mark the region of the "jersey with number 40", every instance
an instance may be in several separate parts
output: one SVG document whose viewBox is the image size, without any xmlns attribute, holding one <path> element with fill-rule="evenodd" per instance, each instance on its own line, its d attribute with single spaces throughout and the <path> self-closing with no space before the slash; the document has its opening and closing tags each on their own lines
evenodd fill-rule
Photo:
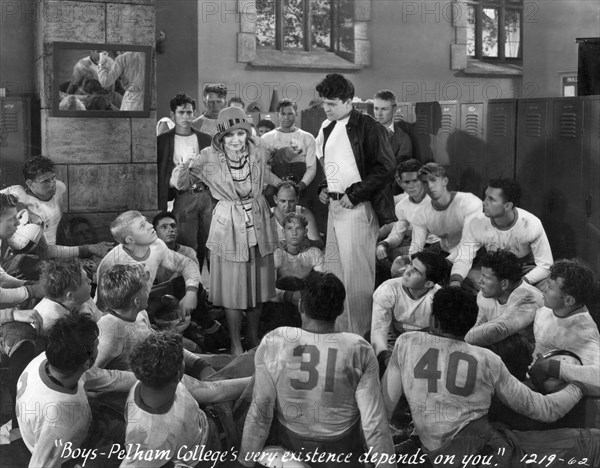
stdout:
<svg viewBox="0 0 600 468">
<path fill-rule="evenodd" d="M 489 350 L 454 339 L 438 336 L 423 332 L 408 332 L 399 337 L 382 383 L 384 402 L 389 417 L 400 397 L 405 394 L 409 404 L 416 430 L 424 447 L 429 450 L 435 450 L 441 447 L 472 421 L 485 416 L 488 412 L 492 397 L 495 393 L 503 403 L 521 414 L 546 422 L 555 421 L 568 412 L 583 395 L 575 385 L 570 385 L 560 392 L 544 396 L 531 390 L 512 376 L 498 356 Z"/>
</svg>

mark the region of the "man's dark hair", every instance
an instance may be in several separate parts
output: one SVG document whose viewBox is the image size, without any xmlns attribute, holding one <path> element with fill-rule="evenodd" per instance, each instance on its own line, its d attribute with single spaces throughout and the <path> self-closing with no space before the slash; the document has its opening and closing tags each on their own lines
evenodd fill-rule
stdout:
<svg viewBox="0 0 600 468">
<path fill-rule="evenodd" d="M 262 127 L 266 127 L 270 129 L 270 130 L 274 130 L 275 129 L 275 125 L 271 120 L 263 119 L 258 122 L 257 127 L 258 128 Z"/>
<path fill-rule="evenodd" d="M 99 333 L 98 327 L 91 317 L 85 314 L 76 314 L 72 316 L 66 316 L 59 319 L 51 326 L 47 333 L 46 356 L 49 364 L 61 371 L 68 373 L 73 373 L 79 369 L 86 361 L 93 357 L 96 345 L 95 342 L 98 337 Z"/>
<path fill-rule="evenodd" d="M 426 272 L 426 279 L 436 284 L 444 284 L 448 279 L 450 272 L 450 268 L 447 260 L 434 252 L 426 251 L 422 251 L 416 253 L 411 256 L 412 259 L 418 259 L 425 266 Z"/>
<path fill-rule="evenodd" d="M 332 273 L 327 273 L 312 271 L 305 279 L 305 288 L 301 293 L 301 310 L 309 317 L 318 320 L 333 322 L 343 313 L 346 294 L 344 286 L 340 279 Z"/>
<path fill-rule="evenodd" d="M 87 94 L 105 94 L 109 92 L 106 89 L 102 87 L 101 83 L 97 79 L 90 78 L 85 81 L 83 87 L 83 91 Z"/>
<path fill-rule="evenodd" d="M 170 100 L 170 108 L 172 112 L 176 111 L 177 107 L 186 105 L 191 104 L 193 110 L 197 109 L 196 108 L 196 103 L 194 99 L 188 95 L 180 91 L 175 97 Z"/>
<path fill-rule="evenodd" d="M 506 250 L 498 250 L 494 252 L 486 252 L 481 258 L 481 263 L 482 267 L 490 268 L 498 279 L 501 280 L 505 279 L 515 283 L 521 280 L 523 273 L 522 266 L 517 256 L 511 252 Z"/>
<path fill-rule="evenodd" d="M 80 260 L 76 258 L 71 258 L 67 259 L 57 259 L 44 261 L 41 265 L 41 270 L 40 281 L 45 297 L 55 301 L 64 297 L 67 292 L 74 291 L 80 287 L 82 282 L 82 265 Z"/>
<path fill-rule="evenodd" d="M 510 373 L 520 381 L 525 381 L 527 376 L 527 372 L 532 360 L 532 356 L 527 339 L 516 332 L 515 334 L 507 337 L 500 341 L 488 346 L 488 348 L 500 357 Z"/>
<path fill-rule="evenodd" d="M 152 221 L 153 227 L 156 229 L 157 226 L 160 221 L 165 218 L 169 218 L 174 219 L 177 223 L 177 219 L 176 217 L 172 212 L 166 211 L 162 211 L 155 216 Z"/>
<path fill-rule="evenodd" d="M 384 89 L 385 90 L 381 90 L 377 91 L 374 97 L 377 99 L 385 100 L 386 101 L 391 101 L 395 106 L 396 104 L 396 97 L 394 93 L 390 90 Z"/>
<path fill-rule="evenodd" d="M 86 110 L 111 110 L 113 109 L 110 101 L 106 95 L 102 94 L 94 94 L 89 96 L 86 100 Z"/>
<path fill-rule="evenodd" d="M 33 181 L 39 176 L 49 172 L 55 172 L 55 166 L 52 160 L 46 157 L 39 155 L 31 158 L 26 161 L 23 167 L 23 174 L 26 180 L 31 180 Z"/>
<path fill-rule="evenodd" d="M 555 262 L 550 268 L 550 278 L 554 280 L 561 278 L 563 283 L 561 290 L 575 299 L 577 304 L 583 304 L 587 305 L 598 300 L 599 290 L 599 285 L 595 280 L 593 270 L 579 259 L 574 259 L 570 260 L 562 259 Z"/>
<path fill-rule="evenodd" d="M 398 176 L 401 176 L 401 174 L 406 173 L 414 172 L 418 173 L 422 166 L 421 162 L 413 158 L 407 160 L 402 162 L 398 165 L 397 172 Z"/>
<path fill-rule="evenodd" d="M 17 209 L 18 199 L 15 195 L 9 194 L 0 193 L 0 216 L 7 214 L 9 210 L 13 208 Z"/>
<path fill-rule="evenodd" d="M 225 98 L 227 95 L 228 90 L 227 89 L 226 85 L 222 83 L 217 83 L 215 84 L 209 84 L 205 86 L 203 92 L 203 96 L 205 96 L 210 93 L 214 93 L 221 97 Z"/>
<path fill-rule="evenodd" d="M 246 106 L 245 103 L 241 97 L 235 96 L 231 98 L 230 98 L 227 104 L 227 107 L 231 107 L 232 105 L 232 103 L 237 103 L 242 105 L 242 109 L 245 109 Z"/>
<path fill-rule="evenodd" d="M 512 179 L 504 178 L 502 179 L 491 179 L 488 183 L 488 187 L 493 188 L 501 189 L 504 202 L 512 202 L 515 207 L 519 206 L 520 202 L 521 194 L 521 188 L 518 182 Z"/>
<path fill-rule="evenodd" d="M 353 84 L 346 78 L 342 75 L 333 73 L 334 74 L 329 74 L 320 82 L 316 86 L 316 90 L 321 97 L 327 99 L 334 99 L 338 98 L 342 101 L 346 101 L 354 97 L 355 90 Z"/>
<path fill-rule="evenodd" d="M 459 287 L 454 286 L 442 288 L 435 293 L 432 304 L 432 314 L 438 322 L 442 331 L 462 338 L 475 324 L 478 313 L 478 307 L 476 301 L 476 297 Z"/>
<path fill-rule="evenodd" d="M 285 100 L 280 101 L 278 105 L 277 106 L 277 110 L 278 114 L 283 108 L 291 106 L 294 110 L 296 113 L 298 109 L 297 103 L 288 99 L 283 99 Z"/>
<path fill-rule="evenodd" d="M 297 184 L 292 181 L 284 180 L 278 184 L 276 188 L 275 195 L 278 195 L 282 188 L 288 188 L 294 190 L 297 198 L 299 195 L 299 188 Z"/>
<path fill-rule="evenodd" d="M 152 333 L 134 347 L 130 355 L 130 363 L 131 369 L 139 381 L 151 388 L 160 389 L 178 380 L 181 364 L 183 361 L 183 343 L 182 336 L 173 332 L 167 332 Z"/>
</svg>

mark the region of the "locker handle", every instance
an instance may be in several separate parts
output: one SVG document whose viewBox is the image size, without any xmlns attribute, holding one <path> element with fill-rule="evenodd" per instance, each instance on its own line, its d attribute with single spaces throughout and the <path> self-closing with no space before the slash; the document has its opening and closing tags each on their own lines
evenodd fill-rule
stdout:
<svg viewBox="0 0 600 468">
<path fill-rule="evenodd" d="M 590 195 L 587 196 L 585 203 L 585 213 L 586 217 L 590 217 L 592 213 L 592 196 Z"/>
</svg>

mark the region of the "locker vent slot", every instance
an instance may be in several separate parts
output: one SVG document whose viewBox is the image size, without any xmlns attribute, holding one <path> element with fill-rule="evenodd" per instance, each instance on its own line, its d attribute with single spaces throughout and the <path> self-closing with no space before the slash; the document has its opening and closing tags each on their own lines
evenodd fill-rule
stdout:
<svg viewBox="0 0 600 468">
<path fill-rule="evenodd" d="M 447 135 L 451 133 L 453 129 L 454 125 L 453 124 L 453 118 L 452 114 L 443 114 L 441 117 L 441 128 L 439 133 Z"/>
<path fill-rule="evenodd" d="M 538 113 L 528 113 L 526 117 L 526 135 L 532 137 L 540 137 L 542 133 L 541 131 L 542 127 L 542 115 Z"/>
<path fill-rule="evenodd" d="M 417 119 L 415 125 L 415 130 L 417 134 L 422 135 L 427 135 L 431 132 L 429 131 L 430 125 L 429 117 L 427 113 L 422 113 L 417 115 Z"/>
<path fill-rule="evenodd" d="M 566 112 L 561 114 L 560 119 L 560 136 L 566 138 L 577 138 L 577 115 L 574 113 L 568 113 Z"/>
<path fill-rule="evenodd" d="M 465 129 L 467 133 L 474 136 L 478 136 L 479 132 L 479 116 L 476 114 L 469 114 L 465 116 Z"/>
<path fill-rule="evenodd" d="M 491 132 L 493 136 L 503 137 L 507 136 L 506 121 L 506 116 L 503 114 L 496 114 L 492 116 L 492 132 Z"/>
</svg>

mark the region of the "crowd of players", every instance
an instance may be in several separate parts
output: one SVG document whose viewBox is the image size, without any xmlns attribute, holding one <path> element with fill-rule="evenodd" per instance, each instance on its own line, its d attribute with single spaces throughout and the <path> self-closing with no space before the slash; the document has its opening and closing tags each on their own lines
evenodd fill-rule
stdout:
<svg viewBox="0 0 600 468">
<path fill-rule="evenodd" d="M 196 101 L 181 92 L 171 100 L 172 128 L 160 133 L 157 146 L 159 212 L 150 223 L 140 211 L 124 211 L 109 225 L 115 244 L 95 242 L 92 224 L 83 217 L 61 222 L 65 185 L 57 179 L 53 161 L 41 156 L 29 159 L 24 166 L 25 187 L 11 186 L 0 193 L 0 342 L 5 385 L 16 403 L 13 423 L 32 455 L 29 466 L 214 466 L 218 452 L 220 466 L 275 466 L 266 445 L 283 446 L 290 466 L 479 466 L 562 466 L 573 465 L 600 466 L 600 337 L 595 317 L 599 291 L 591 269 L 577 259 L 555 260 L 540 219 L 519 207 L 521 187 L 510 179 L 489 180 L 483 201 L 474 194 L 451 191 L 444 167 L 414 159 L 410 125 L 394 121 L 395 98 L 389 90 L 375 94 L 375 119 L 352 109 L 353 85 L 342 75 L 330 74 L 316 86 L 327 116 L 316 139 L 295 126 L 297 106 L 288 100 L 278 106 L 280 126 L 260 136 L 247 121 L 238 98 L 227 105 L 224 85 L 207 86 L 202 100 L 208 112 L 196 118 Z M 227 356 L 218 355 L 210 342 L 223 328 L 228 332 Z M 202 267 L 208 269 L 209 283 L 201 285 Z M 223 327 L 208 311 L 225 316 Z"/>
</svg>

